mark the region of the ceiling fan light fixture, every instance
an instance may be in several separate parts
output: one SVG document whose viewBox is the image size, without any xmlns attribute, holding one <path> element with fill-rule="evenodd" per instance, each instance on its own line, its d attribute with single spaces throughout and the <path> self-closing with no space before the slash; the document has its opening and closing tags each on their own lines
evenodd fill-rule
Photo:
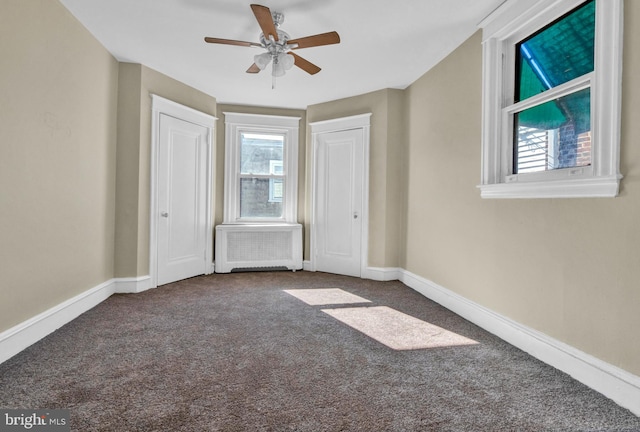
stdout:
<svg viewBox="0 0 640 432">
<path fill-rule="evenodd" d="M 254 56 L 254 61 L 260 70 L 264 70 L 268 65 L 271 61 L 272 57 L 270 53 L 266 52 L 265 53 L 259 54 Z"/>
<path fill-rule="evenodd" d="M 278 56 L 278 64 L 280 64 L 285 68 L 283 69 L 288 70 L 292 68 L 294 64 L 295 60 L 295 59 L 291 54 L 285 53 L 280 53 Z"/>
<path fill-rule="evenodd" d="M 272 71 L 272 76 L 275 77 L 280 77 L 284 76 L 286 71 L 284 65 L 278 62 L 274 62 L 273 64 Z"/>
<path fill-rule="evenodd" d="M 272 75 L 275 77 L 280 77 L 285 75 L 286 71 L 292 68 L 296 59 L 292 55 L 282 52 L 274 56 L 274 60 L 272 70 Z"/>
</svg>

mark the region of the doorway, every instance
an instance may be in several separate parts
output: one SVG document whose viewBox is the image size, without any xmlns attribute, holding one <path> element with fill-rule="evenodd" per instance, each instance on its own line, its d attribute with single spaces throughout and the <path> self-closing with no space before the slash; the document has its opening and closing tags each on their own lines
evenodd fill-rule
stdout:
<svg viewBox="0 0 640 432">
<path fill-rule="evenodd" d="M 211 208 L 213 153 L 213 127 L 215 118 L 163 98 L 153 95 L 153 115 L 151 208 L 150 275 L 153 280 L 153 287 L 199 275 L 212 273 L 212 215 Z"/>
<path fill-rule="evenodd" d="M 369 122 L 370 114 L 313 123 L 310 124 L 312 131 L 312 220 L 311 243 L 311 270 L 361 277 L 367 264 L 368 242 L 368 186 Z"/>
</svg>

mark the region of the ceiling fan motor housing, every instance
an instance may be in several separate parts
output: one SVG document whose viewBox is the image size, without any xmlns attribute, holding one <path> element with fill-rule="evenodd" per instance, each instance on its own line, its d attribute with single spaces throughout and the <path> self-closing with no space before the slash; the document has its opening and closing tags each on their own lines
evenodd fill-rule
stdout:
<svg viewBox="0 0 640 432">
<path fill-rule="evenodd" d="M 287 51 L 291 48 L 287 46 L 287 42 L 291 39 L 290 35 L 283 30 L 277 29 L 278 40 L 276 42 L 274 39 L 265 37 L 264 33 L 260 33 L 259 39 L 263 46 L 271 52 L 269 53 L 276 54 Z"/>
</svg>

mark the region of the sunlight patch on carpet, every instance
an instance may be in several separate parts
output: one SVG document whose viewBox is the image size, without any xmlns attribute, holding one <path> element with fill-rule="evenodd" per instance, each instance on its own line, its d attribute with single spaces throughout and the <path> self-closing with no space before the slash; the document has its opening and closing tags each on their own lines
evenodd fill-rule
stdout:
<svg viewBox="0 0 640 432">
<path fill-rule="evenodd" d="M 323 309 L 322 311 L 394 350 L 410 350 L 443 347 L 460 346 L 479 344 L 478 342 L 385 306 L 378 306 L 374 307 L 363 307 L 332 309 Z"/>
<path fill-rule="evenodd" d="M 342 304 L 365 303 L 372 303 L 368 300 L 338 288 L 325 288 L 323 289 L 305 289 L 285 290 L 283 291 L 310 305 L 327 305 Z"/>
</svg>

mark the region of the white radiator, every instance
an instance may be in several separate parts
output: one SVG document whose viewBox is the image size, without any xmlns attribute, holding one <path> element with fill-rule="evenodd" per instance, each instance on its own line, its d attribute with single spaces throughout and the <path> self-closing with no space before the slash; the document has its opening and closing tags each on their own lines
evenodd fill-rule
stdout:
<svg viewBox="0 0 640 432">
<path fill-rule="evenodd" d="M 227 224 L 216 226 L 215 253 L 215 273 L 228 273 L 234 270 L 269 268 L 286 268 L 294 271 L 302 268 L 302 226 L 298 224 L 282 224 L 240 225 Z"/>
</svg>

